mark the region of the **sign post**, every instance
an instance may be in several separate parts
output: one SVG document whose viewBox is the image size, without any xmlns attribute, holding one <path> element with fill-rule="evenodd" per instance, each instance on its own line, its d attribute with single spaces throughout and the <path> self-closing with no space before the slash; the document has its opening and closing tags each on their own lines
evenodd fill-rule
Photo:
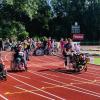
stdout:
<svg viewBox="0 0 100 100">
<path fill-rule="evenodd" d="M 74 25 L 72 25 L 71 33 L 80 33 L 80 24 L 79 26 L 77 22 L 76 21 Z"/>
<path fill-rule="evenodd" d="M 81 34 L 80 31 L 80 25 L 78 25 L 78 22 L 75 22 L 74 26 L 73 24 L 71 28 L 71 32 L 73 35 L 73 40 L 79 40 L 79 41 L 84 39 L 84 34 Z"/>
</svg>

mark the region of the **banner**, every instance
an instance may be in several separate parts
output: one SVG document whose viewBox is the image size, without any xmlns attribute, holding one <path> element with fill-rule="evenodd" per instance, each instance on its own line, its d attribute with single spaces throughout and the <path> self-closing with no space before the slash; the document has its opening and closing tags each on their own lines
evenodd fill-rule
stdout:
<svg viewBox="0 0 100 100">
<path fill-rule="evenodd" d="M 73 34 L 73 40 L 83 40 L 84 38 L 84 34 Z"/>
</svg>

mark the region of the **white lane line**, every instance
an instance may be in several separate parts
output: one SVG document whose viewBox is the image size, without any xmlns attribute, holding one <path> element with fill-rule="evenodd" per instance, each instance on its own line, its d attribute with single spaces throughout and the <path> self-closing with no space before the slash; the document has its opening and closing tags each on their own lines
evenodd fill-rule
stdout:
<svg viewBox="0 0 100 100">
<path fill-rule="evenodd" d="M 69 85 L 65 84 L 67 85 L 60 85 L 52 83 L 44 82 L 45 83 L 53 85 L 56 87 L 60 87 L 71 90 L 75 91 L 86 94 L 98 97 L 100 97 L 100 95 L 92 94 L 88 92 L 86 92 L 79 90 L 69 87 L 67 86 L 71 86 L 71 84 Z M 45 87 L 44 86 L 44 88 L 45 88 Z"/>
<path fill-rule="evenodd" d="M 38 93 L 36 93 L 32 91 L 30 91 L 26 89 L 16 86 L 14 87 L 21 90 L 22 90 L 26 92 L 28 92 L 32 94 L 34 94 L 47 99 L 50 100 L 56 100 L 51 98 L 50 98 L 46 96 L 42 95 Z"/>
<path fill-rule="evenodd" d="M 99 72 L 97 75 L 95 71 L 94 73 L 89 71 L 87 71 L 89 72 L 84 75 L 86 76 L 93 77 L 93 76 L 97 77 L 97 76 L 100 77 Z M 91 76 L 91 75 L 92 75 L 92 76 Z"/>
<path fill-rule="evenodd" d="M 40 67 L 38 64 L 39 69 L 40 68 L 42 68 L 44 69 L 46 68 L 42 66 Z M 92 81 L 85 78 L 81 78 L 82 79 L 89 81 Z M 91 74 L 95 75 L 97 74 L 91 73 L 90 74 Z M 77 78 L 79 78 L 81 77 L 79 77 L 73 76 Z M 30 64 L 33 65 L 37 65 L 37 64 Z M 55 65 L 54 63 L 53 65 Z M 34 66 L 36 67 L 37 67 L 37 66 Z M 63 72 L 62 74 L 64 74 Z M 71 76 L 73 77 L 72 75 Z M 90 76 L 91 76 L 92 75 L 90 75 Z M 99 84 L 99 86 L 100 86 L 100 85 Z M 88 74 L 89 74 L 89 73 L 88 73 Z"/>
<path fill-rule="evenodd" d="M 32 64 L 36 66 L 38 64 Z M 49 65 L 47 64 L 46 64 L 44 65 Z M 53 64 L 51 65 L 56 65 L 54 64 Z M 87 74 L 89 74 L 88 72 Z M 90 74 L 92 74 L 91 72 Z M 96 75 L 95 73 L 94 75 Z M 38 67 L 39 67 L 39 66 L 38 65 Z M 99 75 L 98 74 L 98 76 L 99 76 Z"/>
<path fill-rule="evenodd" d="M 99 67 L 95 68 L 91 67 L 88 67 L 91 69 L 100 70 Z M 46 56 L 44 56 L 44 58 L 49 59 L 51 59 L 55 61 L 54 58 L 49 58 Z"/>
<path fill-rule="evenodd" d="M 100 82 L 94 81 L 97 79 L 93 80 L 87 80 L 88 82 L 83 81 L 75 79 L 69 78 L 66 77 L 66 78 L 56 75 L 52 75 L 47 73 L 38 72 L 30 70 L 31 71 L 37 73 L 39 73 L 52 76 L 55 77 L 61 78 L 64 79 L 68 79 L 79 82 L 84 83 L 92 84 L 92 85 L 96 86 L 100 86 L 98 83 Z M 100 77 L 95 77 L 98 78 Z M 94 83 L 95 83 L 95 84 L 94 85 Z"/>
<path fill-rule="evenodd" d="M 9 74 L 17 76 L 28 79 L 32 79 L 31 78 L 21 75 L 11 73 L 7 73 Z"/>
<path fill-rule="evenodd" d="M 36 89 L 42 92 L 52 96 L 57 98 L 61 100 L 65 100 L 65 99 L 51 93 L 38 88 L 34 86 L 20 80 L 10 75 L 8 75 L 8 76 L 21 83 L 23 83 L 23 84 Z"/>
<path fill-rule="evenodd" d="M 2 100 L 9 100 L 7 98 L 0 94 L 0 97 L 4 99 Z"/>
<path fill-rule="evenodd" d="M 100 93 L 95 92 L 82 88 L 75 86 L 72 85 L 72 87 L 79 89 L 80 89 L 86 92 L 90 92 L 91 95 L 91 93 L 95 96 L 100 97 Z M 66 83 L 53 79 L 47 77 L 36 73 L 31 72 L 33 71 L 28 71 L 31 73 L 44 78 L 51 80 L 55 82 L 62 83 L 60 84 L 66 85 Z"/>
<path fill-rule="evenodd" d="M 55 63 L 51 63 L 50 61 L 49 66 L 50 64 L 55 65 Z M 36 60 L 42 61 L 44 61 L 39 59 L 39 58 Z M 45 65 L 48 65 L 48 63 L 46 64 L 46 62 L 44 62 Z M 94 69 L 90 67 L 88 67 L 91 69 Z M 63 64 L 62 61 L 61 64 Z M 95 70 L 97 70 L 96 67 Z M 49 58 L 48 57 L 48 59 L 49 59 Z M 37 64 L 36 63 L 36 65 L 37 65 Z M 43 65 L 43 64 L 42 63 L 42 65 Z M 89 72 L 89 71 L 88 70 L 88 72 Z"/>
<path fill-rule="evenodd" d="M 69 79 L 77 82 L 86 83 L 98 86 L 100 86 L 99 84 L 94 84 L 95 80 L 91 80 L 87 82 L 83 81 L 70 78 L 66 77 L 66 78 L 60 76 L 48 74 L 48 73 L 37 72 L 37 73 L 42 73 L 40 74 L 44 75 L 42 74 L 47 75 L 59 78 L 64 79 Z M 32 70 L 32 72 L 33 72 L 33 71 Z M 35 72 L 35 73 L 36 73 L 36 72 Z"/>
<path fill-rule="evenodd" d="M 95 74 L 96 72 L 95 73 L 92 73 L 88 71 L 89 73 L 86 73 L 85 76 L 93 77 L 93 76 L 91 76 L 91 75 L 94 75 L 94 77 L 97 77 L 98 76 L 98 78 L 100 78 L 99 76 L 100 76 L 99 74 Z M 35 68 L 36 67 L 37 68 L 47 69 L 47 68 L 44 67 L 42 66 L 40 66 L 36 64 L 32 64 L 30 65 L 31 68 Z M 51 68 L 50 69 L 48 68 L 48 70 L 51 70 Z M 88 81 L 91 81 L 91 80 L 88 80 Z M 86 78 L 84 78 L 86 80 Z M 77 77 L 80 78 L 80 77 Z M 32 66 L 32 65 L 34 65 Z M 33 66 L 35 66 L 33 67 Z M 90 74 L 92 74 L 90 75 Z M 41 73 L 41 72 L 40 72 Z"/>
<path fill-rule="evenodd" d="M 76 76 L 71 75 L 72 77 L 75 77 L 75 78 L 81 79 L 85 81 L 88 81 L 91 82 L 92 80 L 86 79 L 86 78 L 82 78 L 82 77 L 76 77 Z M 96 86 L 100 86 L 98 83 L 96 83 L 94 84 L 93 82 L 88 84 L 91 84 Z M 67 76 L 68 75 L 70 76 L 68 73 L 67 75 L 63 73 L 60 74 L 63 74 Z M 40 67 L 41 68 L 45 69 L 45 67 Z M 78 82 L 79 80 L 77 80 Z M 37 64 L 36 64 L 37 65 Z M 36 67 L 36 66 L 35 67 Z M 39 67 L 39 66 L 38 66 Z M 60 72 L 59 72 L 60 73 Z M 72 79 L 72 78 L 71 78 Z M 81 81 L 82 82 L 82 81 Z"/>
<path fill-rule="evenodd" d="M 84 81 L 74 79 L 70 78 L 66 78 L 68 77 L 64 78 L 56 75 L 46 74 L 48 73 L 43 73 L 39 72 L 39 73 L 52 76 L 57 77 L 59 77 L 65 79 L 69 79 L 75 81 L 81 82 L 84 83 Z M 97 86 L 100 86 L 100 84 L 95 83 L 94 85 L 94 82 L 96 82 L 96 79 L 94 80 L 82 79 L 88 81 L 87 83 Z"/>
<path fill-rule="evenodd" d="M 73 77 L 79 79 L 81 79 L 87 81 L 93 81 L 91 80 L 77 76 L 74 76 L 70 74 L 67 74 L 67 75 L 63 73 L 59 72 L 56 72 L 67 76 Z M 36 64 L 30 64 L 33 65 L 37 65 L 35 67 L 39 66 L 37 67 L 41 68 L 46 69 L 46 67 L 40 66 Z M 98 86 L 100 86 L 99 84 Z M 33 67 L 33 66 L 32 65 L 32 67 Z"/>
</svg>

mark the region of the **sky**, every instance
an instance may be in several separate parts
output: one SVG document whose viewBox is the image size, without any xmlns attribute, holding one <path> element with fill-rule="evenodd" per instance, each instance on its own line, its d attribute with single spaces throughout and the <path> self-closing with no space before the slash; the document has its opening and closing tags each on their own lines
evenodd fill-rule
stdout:
<svg viewBox="0 0 100 100">
<path fill-rule="evenodd" d="M 3 0 L 0 0 L 0 4 L 1 4 Z"/>
</svg>

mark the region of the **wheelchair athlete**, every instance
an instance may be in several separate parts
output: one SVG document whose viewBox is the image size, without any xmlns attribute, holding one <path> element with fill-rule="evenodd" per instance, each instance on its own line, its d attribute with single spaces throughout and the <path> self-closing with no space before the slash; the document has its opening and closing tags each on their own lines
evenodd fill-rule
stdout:
<svg viewBox="0 0 100 100">
<path fill-rule="evenodd" d="M 65 59 L 64 63 L 64 67 L 67 68 L 66 66 L 68 66 L 70 68 L 74 68 L 74 70 L 78 72 L 84 69 L 86 72 L 87 70 L 87 59 L 85 55 L 86 54 L 80 53 L 80 50 L 77 46 L 76 48 L 76 44 L 74 45 L 75 44 L 71 44 L 73 43 L 69 40 L 65 43 L 64 48 L 63 54 Z"/>
<path fill-rule="evenodd" d="M 15 51 L 14 58 L 14 69 L 19 68 L 17 69 L 22 69 L 23 66 L 27 72 L 27 67 L 25 58 L 25 54 L 22 50 L 22 46 L 20 45 L 19 44 Z"/>
</svg>

